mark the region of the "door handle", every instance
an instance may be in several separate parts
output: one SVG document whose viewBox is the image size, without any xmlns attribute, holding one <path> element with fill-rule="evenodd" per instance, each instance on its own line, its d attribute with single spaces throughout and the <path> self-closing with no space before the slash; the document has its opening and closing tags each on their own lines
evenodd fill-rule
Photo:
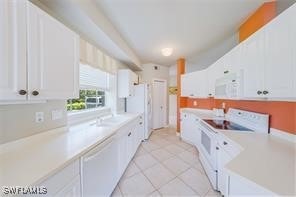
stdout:
<svg viewBox="0 0 296 197">
<path fill-rule="evenodd" d="M 35 90 L 32 92 L 33 97 L 34 96 L 38 96 L 39 94 L 39 92 Z"/>
<path fill-rule="evenodd" d="M 19 90 L 19 94 L 22 95 L 26 95 L 27 93 L 27 91 L 25 90 Z"/>
<path fill-rule="evenodd" d="M 261 95 L 263 92 L 259 90 L 257 92 L 258 95 Z"/>
</svg>

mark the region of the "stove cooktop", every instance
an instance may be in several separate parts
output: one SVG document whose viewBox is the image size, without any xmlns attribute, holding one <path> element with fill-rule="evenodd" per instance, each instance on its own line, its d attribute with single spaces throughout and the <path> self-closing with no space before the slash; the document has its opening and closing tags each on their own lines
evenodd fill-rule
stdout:
<svg viewBox="0 0 296 197">
<path fill-rule="evenodd" d="M 217 129 L 225 130 L 229 130 L 246 131 L 252 131 L 252 130 L 240 125 L 230 121 L 224 120 L 203 120 L 214 128 Z"/>
</svg>

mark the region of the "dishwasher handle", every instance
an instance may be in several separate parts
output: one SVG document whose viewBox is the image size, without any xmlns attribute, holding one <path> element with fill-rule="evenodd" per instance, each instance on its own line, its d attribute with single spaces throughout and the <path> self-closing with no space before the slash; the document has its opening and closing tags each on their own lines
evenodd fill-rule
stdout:
<svg viewBox="0 0 296 197">
<path fill-rule="evenodd" d="M 112 143 L 115 138 L 113 135 L 112 137 L 110 137 L 104 141 L 103 142 L 92 149 L 82 157 L 83 162 L 88 162 L 88 161 L 93 159 L 94 158 L 99 154 Z"/>
</svg>

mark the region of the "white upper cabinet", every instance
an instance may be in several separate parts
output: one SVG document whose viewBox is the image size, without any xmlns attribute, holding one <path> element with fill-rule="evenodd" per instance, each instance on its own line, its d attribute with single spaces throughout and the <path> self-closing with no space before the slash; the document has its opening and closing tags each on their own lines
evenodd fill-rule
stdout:
<svg viewBox="0 0 296 197">
<path fill-rule="evenodd" d="M 244 78 L 243 82 L 244 88 L 244 97 L 249 98 L 254 98 L 259 96 L 259 97 L 263 95 L 264 75 L 264 32 L 260 31 L 261 32 L 257 32 L 250 37 L 242 43 L 242 66 L 244 74 Z"/>
<path fill-rule="evenodd" d="M 134 96 L 134 85 L 137 84 L 138 84 L 138 76 L 133 72 L 129 69 L 119 69 L 117 75 L 118 93 L 118 97 L 121 98 L 126 98 L 132 96 Z"/>
<path fill-rule="evenodd" d="M 29 98 L 33 100 L 56 99 L 73 98 L 78 96 L 77 93 L 79 71 L 79 38 L 77 35 L 62 24 L 34 5 L 30 3 L 28 5 L 28 26 L 27 24 L 28 32 L 28 67 L 29 71 L 28 78 L 28 88 L 29 92 L 28 94 Z"/>
<path fill-rule="evenodd" d="M 22 100 L 31 100 L 65 99 L 77 97 L 79 92 L 79 37 L 73 32 L 30 2 L 25 0 L 2 0 L 0 3 L 0 39 L 1 43 L 0 48 L 0 101 L 11 102 Z"/>
<path fill-rule="evenodd" d="M 207 74 L 207 70 L 200 70 L 202 71 L 191 72 L 193 73 L 183 74 L 181 77 L 181 96 L 186 97 L 199 98 L 203 98 L 208 97 L 209 92 L 208 94 Z"/>
<path fill-rule="evenodd" d="M 268 97 L 275 98 L 287 98 L 295 96 L 293 90 L 293 80 L 295 80 L 296 76 L 293 72 L 295 68 L 295 63 L 292 61 L 296 54 L 293 49 L 296 44 L 292 44 L 295 39 L 295 32 L 291 29 L 295 28 L 296 20 L 296 9 L 294 9 L 294 13 L 292 10 L 288 10 L 280 15 L 268 24 L 265 28 L 265 73 L 264 71 L 265 87 L 264 92 Z"/>
<path fill-rule="evenodd" d="M 244 71 L 244 98 L 265 98 L 278 100 L 296 98 L 294 89 L 295 77 L 295 43 L 295 31 L 296 5 L 288 9 L 254 34 L 242 43 L 243 49 L 242 62 Z"/>
<path fill-rule="evenodd" d="M 0 101 L 19 100 L 27 100 L 27 90 L 26 75 L 27 71 L 26 66 L 26 23 L 26 4 L 24 1 L 12 0 L 1 0 L 0 3 Z"/>
</svg>

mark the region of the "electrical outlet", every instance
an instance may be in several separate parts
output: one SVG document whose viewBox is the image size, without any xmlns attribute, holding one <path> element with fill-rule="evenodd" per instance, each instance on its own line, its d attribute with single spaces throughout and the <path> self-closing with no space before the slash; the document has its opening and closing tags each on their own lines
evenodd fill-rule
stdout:
<svg viewBox="0 0 296 197">
<path fill-rule="evenodd" d="M 193 104 L 195 106 L 197 106 L 197 101 L 194 101 Z"/>
<path fill-rule="evenodd" d="M 63 116 L 63 111 L 59 109 L 60 110 L 53 110 L 52 113 L 52 120 L 57 120 L 62 118 Z"/>
<path fill-rule="evenodd" d="M 35 121 L 36 123 L 40 123 L 44 122 L 44 112 L 36 112 L 35 115 Z"/>
<path fill-rule="evenodd" d="M 222 109 L 225 109 L 226 107 L 226 103 L 224 101 L 222 104 Z"/>
</svg>

